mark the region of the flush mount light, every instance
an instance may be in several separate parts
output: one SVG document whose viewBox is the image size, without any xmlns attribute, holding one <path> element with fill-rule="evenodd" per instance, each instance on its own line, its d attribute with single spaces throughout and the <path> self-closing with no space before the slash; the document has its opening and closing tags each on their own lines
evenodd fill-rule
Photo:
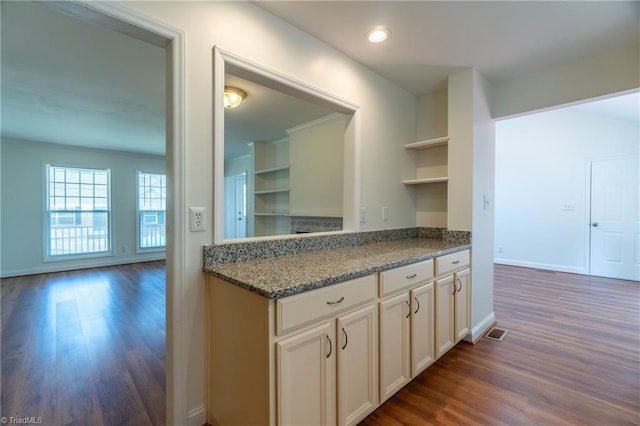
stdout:
<svg viewBox="0 0 640 426">
<path fill-rule="evenodd" d="M 230 86 L 225 86 L 224 91 L 224 104 L 225 108 L 230 109 L 238 107 L 243 100 L 247 97 L 247 93 L 244 91 L 238 88 Z"/>
<path fill-rule="evenodd" d="M 372 43 L 380 43 L 384 41 L 391 36 L 391 32 L 388 28 L 379 26 L 371 29 L 367 33 L 367 39 Z"/>
</svg>

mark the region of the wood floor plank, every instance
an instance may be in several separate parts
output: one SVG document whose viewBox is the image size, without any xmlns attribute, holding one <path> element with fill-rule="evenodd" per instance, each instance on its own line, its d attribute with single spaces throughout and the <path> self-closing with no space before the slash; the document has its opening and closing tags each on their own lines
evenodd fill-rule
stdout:
<svg viewBox="0 0 640 426">
<path fill-rule="evenodd" d="M 503 343 L 482 339 L 475 345 L 460 343 L 363 421 L 361 425 L 577 425 L 640 425 L 640 283 L 636 282 L 504 266 L 495 266 L 494 309 L 499 327 L 510 330 Z"/>
<path fill-rule="evenodd" d="M 12 417 L 41 416 L 45 425 L 64 426 L 129 424 L 134 425 L 160 425 L 165 423 L 165 262 L 148 263 L 3 279 L 0 288 L 2 292 L 2 391 L 1 402 L 2 416 Z"/>
</svg>

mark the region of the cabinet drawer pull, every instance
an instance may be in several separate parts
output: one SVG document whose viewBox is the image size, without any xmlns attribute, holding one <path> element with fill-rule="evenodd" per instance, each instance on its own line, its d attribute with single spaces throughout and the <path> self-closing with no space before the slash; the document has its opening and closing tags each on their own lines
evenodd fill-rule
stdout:
<svg viewBox="0 0 640 426">
<path fill-rule="evenodd" d="M 345 342 L 342 348 L 344 350 L 345 350 L 348 344 L 348 336 L 344 327 L 342 327 L 342 331 L 344 335 L 345 339 Z"/>
<path fill-rule="evenodd" d="M 405 300 L 406 303 L 408 307 L 408 315 L 407 313 L 406 318 L 409 318 L 411 313 L 411 306 L 409 301 L 407 300 Z"/>
<path fill-rule="evenodd" d="M 460 287 L 455 291 L 460 292 L 462 288 L 462 283 L 460 279 L 457 279 L 457 283 L 458 282 L 460 286 Z"/>
<path fill-rule="evenodd" d="M 453 261 L 452 264 L 455 264 L 453 265 L 460 263 L 460 260 L 455 260 L 457 261 Z"/>
<path fill-rule="evenodd" d="M 411 279 L 416 278 L 417 274 L 415 272 L 414 274 L 406 276 L 406 279 Z"/>
<path fill-rule="evenodd" d="M 340 298 L 340 299 L 332 301 L 326 301 L 327 305 L 335 305 L 340 303 L 344 301 L 344 296 Z"/>
<path fill-rule="evenodd" d="M 329 344 L 329 352 L 326 356 L 327 359 L 331 356 L 332 352 L 332 343 L 328 335 L 325 335 L 327 340 Z"/>
<path fill-rule="evenodd" d="M 417 314 L 420 308 L 420 304 L 418 299 L 416 298 L 418 297 L 414 297 L 414 299 L 417 305 L 417 307 L 414 313 L 415 314 Z"/>
<path fill-rule="evenodd" d="M 457 291 L 456 286 L 455 280 L 454 282 L 452 279 L 451 284 L 453 284 L 453 290 L 452 295 L 455 295 L 456 291 Z"/>
</svg>

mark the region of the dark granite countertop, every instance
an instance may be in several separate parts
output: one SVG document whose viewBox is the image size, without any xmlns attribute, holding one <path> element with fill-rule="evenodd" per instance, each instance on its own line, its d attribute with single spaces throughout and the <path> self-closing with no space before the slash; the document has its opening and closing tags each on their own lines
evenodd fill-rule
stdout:
<svg viewBox="0 0 640 426">
<path fill-rule="evenodd" d="M 224 280 L 237 285 L 267 298 L 279 298 L 314 289 L 398 267 L 470 248 L 471 245 L 426 238 L 410 238 L 390 241 L 377 242 L 355 246 L 338 248 L 333 250 L 281 256 L 231 263 L 221 263 L 213 265 L 205 265 L 204 271 Z"/>
</svg>

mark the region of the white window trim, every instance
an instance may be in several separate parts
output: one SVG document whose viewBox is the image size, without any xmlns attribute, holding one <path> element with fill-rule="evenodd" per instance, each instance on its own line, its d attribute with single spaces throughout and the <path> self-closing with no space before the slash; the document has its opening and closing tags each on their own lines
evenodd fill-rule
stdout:
<svg viewBox="0 0 640 426">
<path fill-rule="evenodd" d="M 158 172 L 156 171 L 136 170 L 135 177 L 136 208 L 136 254 L 151 253 L 166 252 L 167 224 L 167 207 L 165 204 L 165 246 L 159 247 L 141 248 L 140 234 L 141 227 L 140 220 L 140 201 L 139 184 L 140 174 L 163 174 L 167 180 L 167 174 L 163 171 Z M 167 188 L 168 183 L 165 181 L 165 188 Z"/>
<path fill-rule="evenodd" d="M 43 176 L 45 191 L 44 207 L 43 211 L 44 217 L 44 232 L 41 234 L 44 240 L 43 249 L 44 247 L 43 260 L 44 263 L 79 260 L 112 257 L 113 257 L 113 224 L 111 184 L 111 169 L 105 168 L 71 165 L 65 165 L 54 163 L 43 163 Z M 107 171 L 108 213 L 108 219 L 109 231 L 107 240 L 109 249 L 103 252 L 61 255 L 51 256 L 50 254 L 50 194 L 49 167 L 54 167 L 74 169 L 103 170 Z"/>
</svg>

